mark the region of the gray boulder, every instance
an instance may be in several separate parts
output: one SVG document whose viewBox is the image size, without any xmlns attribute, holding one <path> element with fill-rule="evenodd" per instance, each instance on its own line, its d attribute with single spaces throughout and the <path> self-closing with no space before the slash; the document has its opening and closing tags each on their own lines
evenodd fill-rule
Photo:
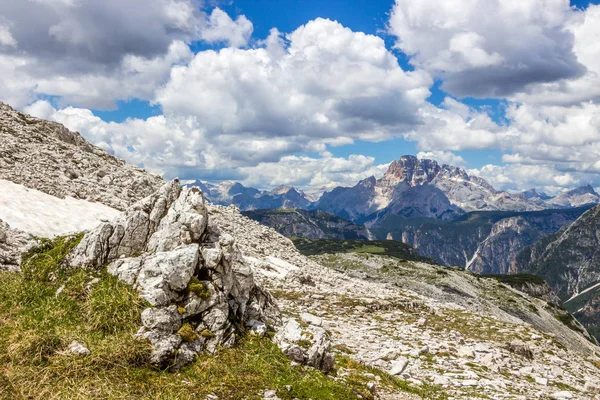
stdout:
<svg viewBox="0 0 600 400">
<path fill-rule="evenodd" d="M 291 360 L 295 362 L 316 368 L 324 372 L 328 372 L 332 370 L 334 365 L 334 357 L 330 352 L 331 344 L 328 333 L 323 328 L 313 325 L 308 325 L 305 329 L 294 319 L 288 319 L 283 326 L 274 337 L 273 340 L 280 348 L 285 355 Z"/>
<path fill-rule="evenodd" d="M 32 237 L 28 234 L 12 228 L 6 223 L 0 219 L 0 272 L 5 271 L 19 271 L 20 267 L 22 253 L 35 244 L 35 242 Z"/>
</svg>

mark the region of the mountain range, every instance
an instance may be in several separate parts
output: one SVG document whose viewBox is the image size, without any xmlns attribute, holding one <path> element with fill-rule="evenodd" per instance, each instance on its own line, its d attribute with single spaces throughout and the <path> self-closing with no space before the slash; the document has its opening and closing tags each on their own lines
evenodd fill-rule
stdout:
<svg viewBox="0 0 600 400">
<path fill-rule="evenodd" d="M 225 181 L 214 183 L 198 180 L 193 181 L 185 181 L 183 186 L 197 186 L 202 189 L 207 200 L 214 204 L 221 205 L 234 205 L 243 211 L 266 209 L 287 208 L 310 209 L 313 202 L 304 192 L 295 188 L 287 186 L 281 186 L 269 191 L 265 191 L 247 187 L 238 182 L 230 181 Z"/>
<path fill-rule="evenodd" d="M 243 211 L 279 208 L 295 208 L 309 210 L 322 210 L 352 221 L 372 225 L 388 214 L 402 215 L 411 218 L 433 218 L 450 220 L 466 213 L 477 211 L 537 211 L 547 209 L 568 208 L 600 203 L 600 196 L 589 184 L 552 197 L 532 189 L 522 193 L 510 193 L 496 189 L 482 178 L 468 174 L 463 168 L 439 164 L 433 160 L 406 155 L 390 164 L 384 175 L 378 179 L 373 176 L 362 180 L 352 187 L 337 187 L 315 199 L 297 188 L 283 185 L 269 191 L 244 186 L 240 182 L 226 181 L 215 183 L 203 181 L 186 181 L 185 185 L 195 185 L 201 187 L 209 201 L 221 205 L 235 205 Z"/>
<path fill-rule="evenodd" d="M 469 175 L 464 169 L 440 164 L 433 160 L 420 160 L 412 156 L 404 156 L 391 164 L 382 178 L 368 177 L 352 187 L 339 187 L 323 194 L 319 200 L 312 201 L 300 191 L 287 187 L 268 192 L 245 188 L 240 184 L 216 185 L 208 188 L 208 198 L 216 198 L 222 204 L 232 203 L 238 206 L 253 208 L 245 214 L 289 237 L 302 237 L 312 239 L 361 239 L 396 240 L 415 248 L 421 256 L 428 257 L 443 265 L 460 267 L 477 274 L 498 274 L 531 273 L 546 279 L 562 303 L 596 335 L 600 333 L 600 258 L 597 254 L 600 220 L 599 196 L 590 185 L 566 191 L 554 197 L 532 190 L 515 194 L 497 190 L 481 178 Z M 334 219 L 337 229 L 321 229 L 332 225 Z M 299 210 L 277 210 L 282 207 L 291 207 Z M 266 203 L 272 210 L 259 210 Z M 356 232 L 369 233 L 356 236 Z"/>
</svg>

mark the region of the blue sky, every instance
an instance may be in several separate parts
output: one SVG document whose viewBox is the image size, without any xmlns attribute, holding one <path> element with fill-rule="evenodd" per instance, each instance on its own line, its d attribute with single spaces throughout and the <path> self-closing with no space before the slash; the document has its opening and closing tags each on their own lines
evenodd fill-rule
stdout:
<svg viewBox="0 0 600 400">
<path fill-rule="evenodd" d="M 275 2 L 271 0 L 238 0 L 220 6 L 232 16 L 244 15 L 250 19 L 254 26 L 254 37 L 260 39 L 267 37 L 271 28 L 275 27 L 284 32 L 291 32 L 308 21 L 321 17 L 338 21 L 353 30 L 380 36 L 385 40 L 387 47 L 397 55 L 399 64 L 406 70 L 412 69 L 407 55 L 393 48 L 395 39 L 386 32 L 387 23 L 393 2 L 388 0 L 355 0 L 351 4 L 343 0 L 330 0 L 325 2 L 316 0 L 287 0 Z M 388 163 L 405 154 L 418 154 L 415 143 L 401 138 L 397 138 L 391 141 L 379 142 L 358 141 L 350 145 L 328 147 L 329 151 L 337 157 L 346 157 L 352 154 L 361 154 L 374 157 L 377 163 Z M 128 118 L 146 118 L 160 114 L 160 107 L 151 105 L 147 102 L 133 99 L 129 101 L 119 101 L 117 110 L 94 110 L 95 114 L 104 120 L 121 122 Z M 502 166 L 501 151 L 494 150 L 464 151 L 455 152 L 466 160 L 469 168 L 480 168 L 492 161 Z M 478 107 L 486 106 L 491 107 L 493 119 L 500 123 L 505 122 L 502 101 L 495 99 L 482 99 L 466 98 L 461 101 L 471 106 Z M 436 105 L 440 104 L 447 95 L 441 88 L 439 80 L 431 89 L 432 93 L 428 101 Z M 599 0 L 572 0 L 570 5 L 584 9 L 590 4 L 598 4 Z M 219 48 L 199 42 L 192 45 L 196 52 L 210 48 Z"/>
<path fill-rule="evenodd" d="M 516 191 L 536 187 L 551 193 L 589 183 L 600 187 L 600 132 L 596 123 L 600 109 L 600 55 L 594 45 L 600 35 L 600 1 L 526 0 L 518 2 L 478 0 L 437 3 L 428 0 L 284 1 L 250 0 L 212 1 L 199 8 L 197 0 L 143 0 L 38 4 L 35 16 L 19 10 L 32 0 L 10 6 L 0 1 L 0 99 L 32 114 L 64 123 L 107 151 L 168 178 L 235 179 L 263 188 L 289 183 L 311 191 L 351 184 L 372 174 L 381 175 L 387 163 L 405 154 L 418 154 L 469 168 L 499 188 Z M 25 29 L 35 17 L 37 36 Z"/>
<path fill-rule="evenodd" d="M 309 21 L 319 17 L 335 20 L 354 30 L 380 36 L 384 39 L 387 47 L 397 55 L 398 63 L 406 70 L 414 69 L 409 62 L 409 57 L 394 48 L 395 39 L 386 32 L 386 27 L 393 1 L 385 0 L 355 0 L 350 4 L 343 0 L 318 1 L 314 0 L 287 0 L 274 2 L 273 0 L 237 0 L 219 6 L 233 16 L 244 15 L 250 19 L 254 26 L 253 36 L 258 39 L 267 37 L 271 28 L 275 27 L 284 32 L 290 32 Z M 328 147 L 330 152 L 338 157 L 346 157 L 352 154 L 361 154 L 374 157 L 377 163 L 388 163 L 405 154 L 418 154 L 414 142 L 397 138 L 391 141 L 379 142 L 358 141 L 350 145 Z M 129 118 L 146 118 L 160 114 L 160 106 L 152 106 L 148 101 L 131 100 L 118 102 L 117 110 L 93 110 L 96 115 L 106 121 L 122 122 Z M 486 151 L 464 151 L 456 153 L 468 161 L 468 167 L 479 168 L 493 160 L 501 163 L 501 155 L 496 149 Z M 502 121 L 503 113 L 500 101 L 493 99 L 467 99 L 462 102 L 476 107 L 491 106 L 494 110 L 494 120 Z M 440 81 L 430 88 L 432 93 L 428 101 L 436 105 L 440 104 L 447 94 L 440 87 Z M 218 45 L 207 45 L 198 41 L 192 46 L 196 52 L 208 49 L 219 49 Z M 585 7 L 590 1 L 573 1 L 572 4 L 579 7 Z"/>
</svg>

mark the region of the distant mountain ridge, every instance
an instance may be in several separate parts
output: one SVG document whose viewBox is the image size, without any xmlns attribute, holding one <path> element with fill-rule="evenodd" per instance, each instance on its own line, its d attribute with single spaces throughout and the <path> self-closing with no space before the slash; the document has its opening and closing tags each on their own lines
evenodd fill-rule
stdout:
<svg viewBox="0 0 600 400">
<path fill-rule="evenodd" d="M 356 221 L 371 221 L 380 219 L 381 215 L 398 214 L 408 217 L 437 218 L 447 219 L 472 211 L 527 211 L 540 210 L 548 207 L 530 201 L 524 196 L 496 190 L 484 179 L 469 175 L 464 169 L 448 165 L 440 165 L 435 160 L 423 159 L 407 155 L 391 163 L 383 177 L 379 179 L 372 177 L 363 180 L 353 187 L 338 187 L 329 192 L 324 193 L 314 207 Z"/>
<path fill-rule="evenodd" d="M 590 204 L 595 204 L 600 203 L 600 195 L 596 192 L 590 184 L 567 191 L 560 194 L 555 197 L 547 199 L 547 203 L 559 207 L 577 207 Z"/>
<path fill-rule="evenodd" d="M 201 188 L 204 193 L 207 200 L 214 204 L 221 205 L 234 205 L 243 211 L 265 209 L 287 208 L 308 209 L 313 203 L 304 192 L 293 187 L 285 186 L 280 186 L 270 191 L 263 191 L 250 187 L 246 187 L 240 183 L 232 181 L 226 181 L 214 183 L 197 180 L 185 182 L 185 186 L 197 186 Z"/>
<path fill-rule="evenodd" d="M 337 187 L 323 194 L 317 200 L 299 189 L 289 186 L 281 186 L 268 191 L 245 186 L 239 182 L 225 181 L 215 183 L 197 180 L 185 182 L 189 186 L 200 186 L 211 203 L 222 205 L 235 205 L 243 211 L 282 208 L 293 208 L 307 210 L 322 210 L 357 223 L 373 226 L 386 215 L 395 214 L 410 218 L 421 218 L 452 219 L 469 212 L 478 211 L 535 211 L 547 209 L 569 208 L 600 203 L 600 195 L 589 185 L 567 191 L 553 197 L 534 189 L 514 194 L 496 189 L 484 179 L 469 174 L 465 169 L 445 164 L 441 165 L 435 160 L 418 158 L 410 155 L 405 155 L 390 164 L 383 176 L 378 179 L 372 176 L 362 180 L 352 187 Z"/>
</svg>

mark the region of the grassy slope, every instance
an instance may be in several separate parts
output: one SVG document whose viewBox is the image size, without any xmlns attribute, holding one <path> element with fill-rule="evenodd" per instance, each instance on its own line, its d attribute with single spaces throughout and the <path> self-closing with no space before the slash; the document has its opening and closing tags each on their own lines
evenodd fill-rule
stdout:
<svg viewBox="0 0 600 400">
<path fill-rule="evenodd" d="M 294 244 L 301 253 L 308 256 L 322 254 L 346 253 L 351 252 L 376 254 L 389 256 L 403 260 L 428 262 L 435 265 L 434 261 L 428 258 L 419 256 L 413 248 L 399 241 L 384 240 L 376 241 L 323 239 L 313 240 L 301 238 L 292 238 Z"/>
<path fill-rule="evenodd" d="M 60 266 L 63 258 L 82 236 L 46 241 L 40 250 L 24 256 L 23 273 L 0 274 L 0 399 L 198 399 L 212 393 L 227 399 L 258 399 L 263 390 L 276 389 L 281 399 L 352 399 L 373 397 L 365 385 L 371 380 L 363 374 L 372 373 L 381 376 L 380 387 L 419 393 L 423 389 L 415 388 L 380 371 L 371 369 L 344 357 L 339 357 L 334 374 L 335 380 L 311 368 L 294 367 L 269 339 L 250 336 L 242 338 L 233 349 L 221 349 L 216 356 L 203 355 L 194 363 L 175 373 L 158 370 L 149 364 L 150 344 L 133 337 L 140 324 L 140 313 L 147 305 L 137 295 L 134 290 L 103 271 L 67 270 Z M 66 354 L 65 349 L 72 340 L 77 340 L 92 351 L 86 358 Z M 89 285 L 95 277 L 99 281 Z"/>
</svg>

